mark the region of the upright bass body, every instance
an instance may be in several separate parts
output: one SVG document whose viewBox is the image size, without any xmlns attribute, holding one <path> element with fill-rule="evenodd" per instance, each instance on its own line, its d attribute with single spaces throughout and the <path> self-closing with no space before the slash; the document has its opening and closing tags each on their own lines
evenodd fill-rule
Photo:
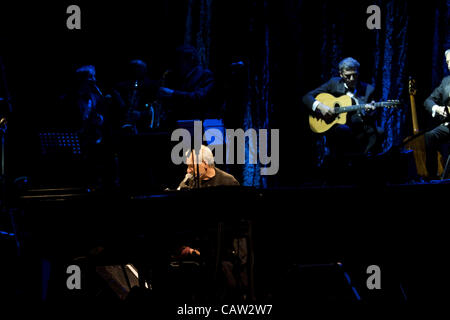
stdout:
<svg viewBox="0 0 450 320">
<path fill-rule="evenodd" d="M 407 137 L 404 141 L 406 149 L 414 151 L 414 157 L 416 166 L 417 174 L 421 177 L 426 178 L 431 176 L 427 169 L 426 164 L 427 155 L 426 154 L 426 145 L 425 141 L 424 132 L 420 132 L 418 123 L 415 100 L 416 89 L 415 88 L 415 81 L 412 79 L 410 79 L 409 84 L 409 91 L 411 108 L 411 112 L 413 127 L 413 136 Z M 443 171 L 443 160 L 442 156 L 438 151 L 438 175 L 441 175 Z"/>
</svg>

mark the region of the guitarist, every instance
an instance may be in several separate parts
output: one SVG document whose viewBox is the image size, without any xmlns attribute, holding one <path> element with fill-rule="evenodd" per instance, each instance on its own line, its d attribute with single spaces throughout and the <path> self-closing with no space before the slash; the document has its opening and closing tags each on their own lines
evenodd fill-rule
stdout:
<svg viewBox="0 0 450 320">
<path fill-rule="evenodd" d="M 371 153 L 377 153 L 376 147 L 380 147 L 381 137 L 383 134 L 383 130 L 375 126 L 373 99 L 375 89 L 372 85 L 359 81 L 359 70 L 360 64 L 354 59 L 349 57 L 342 60 L 339 64 L 339 77 L 333 77 L 327 82 L 315 89 L 307 93 L 303 98 L 303 102 L 314 115 L 327 121 L 332 121 L 335 117 L 333 109 L 316 100 L 315 97 L 321 93 L 328 93 L 338 97 L 343 95 L 347 95 L 351 97 L 354 104 L 368 104 L 364 110 L 349 113 L 347 117 L 347 122 L 345 125 L 337 124 L 327 132 L 327 137 L 329 144 L 331 155 L 339 157 L 342 153 L 346 152 L 358 153 L 366 156 Z"/>
<path fill-rule="evenodd" d="M 424 102 L 425 109 L 429 112 L 434 119 L 438 120 L 441 124 L 429 131 L 425 133 L 425 142 L 427 151 L 426 166 L 431 178 L 437 177 L 437 151 L 440 151 L 443 144 L 450 142 L 449 115 L 448 107 L 450 104 L 450 76 L 448 76 L 443 79 L 441 83 Z M 449 71 L 450 69 L 450 49 L 446 49 L 445 54 L 446 61 Z"/>
</svg>

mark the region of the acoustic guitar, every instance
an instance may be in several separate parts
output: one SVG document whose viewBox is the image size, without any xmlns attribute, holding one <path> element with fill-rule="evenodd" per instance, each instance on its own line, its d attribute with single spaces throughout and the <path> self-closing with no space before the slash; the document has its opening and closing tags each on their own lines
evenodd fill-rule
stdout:
<svg viewBox="0 0 450 320">
<path fill-rule="evenodd" d="M 405 149 L 413 151 L 416 166 L 417 174 L 421 177 L 425 178 L 430 176 L 427 170 L 426 165 L 426 148 L 424 136 L 424 132 L 420 132 L 419 127 L 416 109 L 415 97 L 417 90 L 416 92 L 415 80 L 410 78 L 409 83 L 409 92 L 411 108 L 411 113 L 413 128 L 413 136 L 404 139 Z M 440 152 L 438 152 L 438 175 L 441 175 L 444 169 L 442 164 L 443 162 L 442 156 Z"/>
<path fill-rule="evenodd" d="M 350 96 L 344 95 L 340 97 L 336 97 L 330 94 L 326 93 L 322 93 L 317 95 L 315 99 L 328 106 L 335 111 L 335 117 L 328 121 L 314 115 L 309 115 L 309 122 L 311 130 L 316 133 L 322 133 L 327 131 L 336 124 L 345 124 L 347 120 L 347 112 L 357 111 L 365 108 L 366 104 L 362 104 L 352 105 L 352 100 Z M 391 100 L 382 102 L 376 102 L 374 105 L 375 109 L 381 107 L 388 108 L 395 107 L 400 104 L 400 100 Z"/>
</svg>

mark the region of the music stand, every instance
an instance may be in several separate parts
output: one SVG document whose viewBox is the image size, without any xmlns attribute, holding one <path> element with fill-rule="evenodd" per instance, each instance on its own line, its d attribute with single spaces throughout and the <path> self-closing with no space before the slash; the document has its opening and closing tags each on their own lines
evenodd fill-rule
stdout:
<svg viewBox="0 0 450 320">
<path fill-rule="evenodd" d="M 48 130 L 39 132 L 40 161 L 38 170 L 36 173 L 43 182 L 52 184 L 81 183 L 86 173 L 86 160 L 84 156 L 84 152 L 80 138 L 77 132 L 68 130 L 60 131 L 52 131 Z"/>
<path fill-rule="evenodd" d="M 41 152 L 42 155 L 65 154 L 81 155 L 81 149 L 79 135 L 75 132 L 39 132 Z"/>
</svg>

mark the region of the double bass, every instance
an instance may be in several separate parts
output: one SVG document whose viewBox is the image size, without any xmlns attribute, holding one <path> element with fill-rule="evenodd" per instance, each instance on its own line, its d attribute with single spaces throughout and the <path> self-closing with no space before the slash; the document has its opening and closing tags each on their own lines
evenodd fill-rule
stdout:
<svg viewBox="0 0 450 320">
<path fill-rule="evenodd" d="M 414 153 L 414 157 L 416 166 L 417 174 L 421 177 L 425 178 L 430 177 L 430 175 L 426 167 L 426 148 L 424 136 L 424 132 L 420 132 L 419 127 L 416 109 L 415 96 L 417 92 L 415 85 L 415 80 L 410 78 L 409 83 L 409 93 L 410 99 L 411 111 L 413 130 L 413 135 L 404 139 L 405 147 L 408 150 L 412 150 Z M 438 158 L 437 156 L 438 166 L 438 175 L 441 176 L 444 170 L 442 165 L 443 161 L 442 156 L 440 152 L 438 152 Z"/>
</svg>

